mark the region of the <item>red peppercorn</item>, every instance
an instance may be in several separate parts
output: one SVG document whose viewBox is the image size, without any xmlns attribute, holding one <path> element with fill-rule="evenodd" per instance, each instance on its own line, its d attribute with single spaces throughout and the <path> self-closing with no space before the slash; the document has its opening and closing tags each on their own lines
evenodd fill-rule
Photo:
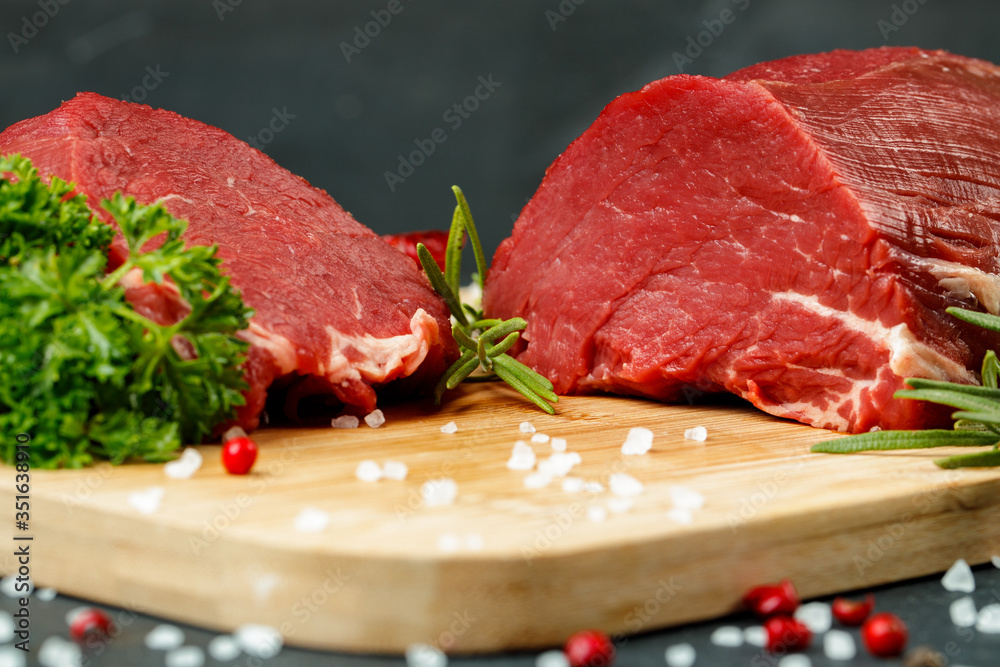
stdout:
<svg viewBox="0 0 1000 667">
<path fill-rule="evenodd" d="M 222 450 L 222 463 L 229 474 L 242 475 L 248 473 L 256 460 L 258 449 L 254 441 L 247 437 L 242 436 L 231 439 L 224 443 Z"/>
<path fill-rule="evenodd" d="M 615 656 L 615 648 L 609 637 L 604 633 L 598 630 L 585 630 L 574 634 L 567 641 L 564 647 L 564 651 L 571 667 L 606 667 L 613 664 Z"/>
<path fill-rule="evenodd" d="M 868 617 L 873 609 L 875 601 L 874 595 L 868 593 L 863 601 L 861 601 L 840 597 L 835 598 L 832 604 L 832 612 L 837 621 L 845 625 L 852 626 L 860 626 Z"/>
<path fill-rule="evenodd" d="M 792 615 L 799 605 L 799 599 L 793 584 L 787 578 L 776 585 L 766 585 L 753 588 L 744 596 L 744 604 L 759 617 L 764 618 L 779 614 Z"/>
<path fill-rule="evenodd" d="M 897 615 L 887 612 L 882 612 L 869 617 L 862 627 L 861 635 L 865 645 L 869 652 L 878 657 L 892 657 L 900 655 L 905 647 L 908 637 L 908 631 L 904 622 Z"/>
<path fill-rule="evenodd" d="M 776 615 L 767 619 L 764 624 L 766 635 L 766 647 L 768 651 L 778 654 L 796 651 L 802 651 L 808 648 L 812 639 L 812 632 L 804 623 L 788 615 Z"/>
<path fill-rule="evenodd" d="M 69 630 L 71 639 L 81 643 L 90 636 L 108 637 L 111 633 L 113 624 L 109 616 L 100 609 L 90 607 L 79 611 L 72 619 Z"/>
</svg>

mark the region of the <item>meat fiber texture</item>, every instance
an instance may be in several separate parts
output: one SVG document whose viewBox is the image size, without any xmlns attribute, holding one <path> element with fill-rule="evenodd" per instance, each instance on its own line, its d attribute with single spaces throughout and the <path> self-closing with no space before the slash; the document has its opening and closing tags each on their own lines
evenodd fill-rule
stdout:
<svg viewBox="0 0 1000 667">
<path fill-rule="evenodd" d="M 170 112 L 83 92 L 48 114 L 17 123 L 0 134 L 0 154 L 20 153 L 31 159 L 42 175 L 53 174 L 74 183 L 93 209 L 118 190 L 145 204 L 160 202 L 174 215 L 190 222 L 184 237 L 190 244 L 218 244 L 224 270 L 254 312 L 249 328 L 239 335 L 251 344 L 245 368 L 246 404 L 238 412 L 238 423 L 248 430 L 257 427 L 269 387 L 276 379 L 287 389 L 290 402 L 311 394 L 327 394 L 362 414 L 375 409 L 377 399 L 374 388 L 402 377 L 403 390 L 434 382 L 457 352 L 450 334 L 449 312 L 414 263 L 348 214 L 329 195 L 277 165 L 269 157 L 221 130 Z M 159 321 L 173 321 L 185 311 L 170 286 L 142 285 L 141 276 L 127 276 L 126 295 L 138 310 Z M 111 265 L 122 262 L 124 243 L 119 235 L 112 249 Z"/>
<path fill-rule="evenodd" d="M 766 412 L 821 427 L 851 432 L 948 424 L 948 411 L 924 402 L 892 398 L 908 376 L 975 384 L 982 355 L 1000 339 L 944 313 L 948 305 L 997 312 L 1000 307 L 1000 69 L 988 62 L 912 48 L 886 48 L 791 57 L 747 68 L 722 79 L 681 75 L 662 79 L 614 100 L 553 165 L 494 257 L 483 305 L 491 317 L 522 316 L 529 321 L 519 359 L 548 377 L 560 394 L 604 391 L 678 401 L 696 391 L 735 393 Z"/>
</svg>

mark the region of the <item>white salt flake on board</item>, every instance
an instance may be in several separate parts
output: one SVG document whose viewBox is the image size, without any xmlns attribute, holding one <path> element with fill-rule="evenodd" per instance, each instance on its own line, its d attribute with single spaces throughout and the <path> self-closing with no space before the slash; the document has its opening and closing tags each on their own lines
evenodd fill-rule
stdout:
<svg viewBox="0 0 1000 667">
<path fill-rule="evenodd" d="M 607 507 L 610 512 L 617 514 L 623 514 L 628 512 L 633 507 L 634 503 L 631 498 L 623 497 L 612 497 L 607 502 Z"/>
<path fill-rule="evenodd" d="M 350 429 L 359 427 L 360 421 L 358 417 L 353 415 L 342 415 L 331 420 L 331 426 L 335 428 L 346 429 Z"/>
<path fill-rule="evenodd" d="M 978 612 L 971 596 L 965 596 L 952 602 L 949 607 L 949 615 L 952 622 L 955 626 L 962 627 L 971 627 L 975 625 L 978 617 Z"/>
<path fill-rule="evenodd" d="M 437 546 L 438 550 L 448 553 L 453 553 L 459 551 L 461 544 L 459 536 L 453 533 L 443 533 L 437 537 Z"/>
<path fill-rule="evenodd" d="M 697 510 L 703 508 L 705 501 L 705 497 L 699 492 L 684 486 L 675 485 L 669 488 L 669 493 L 673 503 L 676 508 L 691 510 Z"/>
<path fill-rule="evenodd" d="M 580 464 L 583 460 L 578 452 L 554 452 L 548 458 L 543 460 L 538 463 L 538 468 L 539 472 L 550 475 L 554 477 L 565 477 L 572 469 L 576 465 Z"/>
<path fill-rule="evenodd" d="M 326 512 L 315 507 L 307 506 L 301 510 L 294 520 L 294 527 L 296 531 L 308 533 L 318 533 L 324 531 L 328 526 L 330 522 L 330 515 Z"/>
<path fill-rule="evenodd" d="M 698 426 L 684 430 L 684 439 L 700 442 L 706 441 L 708 436 L 707 429 L 703 426 Z"/>
<path fill-rule="evenodd" d="M 535 667 L 570 667 L 569 660 L 563 651 L 555 650 L 550 650 L 538 655 L 535 660 Z"/>
<path fill-rule="evenodd" d="M 219 635 L 210 640 L 207 646 L 207 652 L 214 660 L 222 662 L 233 660 L 239 656 L 241 652 L 240 648 L 234 637 L 230 635 Z"/>
<path fill-rule="evenodd" d="M 642 494 L 644 490 L 644 485 L 636 478 L 626 473 L 617 473 L 611 475 L 609 481 L 609 486 L 612 493 L 619 496 L 631 497 Z"/>
<path fill-rule="evenodd" d="M 710 637 L 711 643 L 717 646 L 728 647 L 738 647 L 742 645 L 744 641 L 743 631 L 739 627 L 733 626 L 720 626 L 713 631 Z"/>
<path fill-rule="evenodd" d="M 159 510 L 165 491 L 163 487 L 153 486 L 140 491 L 135 491 L 129 494 L 128 499 L 128 504 L 142 514 L 150 515 Z"/>
<path fill-rule="evenodd" d="M 766 647 L 767 635 L 765 627 L 758 625 L 746 627 L 743 631 L 744 640 L 746 644 L 757 647 Z"/>
<path fill-rule="evenodd" d="M 668 518 L 682 525 L 688 525 L 692 524 L 694 519 L 693 512 L 685 508 L 675 507 L 667 511 Z"/>
<path fill-rule="evenodd" d="M 545 434 L 535 432 L 531 437 L 531 443 L 542 444 L 549 442 L 550 436 Z"/>
<path fill-rule="evenodd" d="M 361 481 L 368 482 L 377 482 L 382 478 L 383 474 L 382 467 L 376 462 L 372 460 L 362 460 L 357 466 L 355 470 L 355 477 Z"/>
<path fill-rule="evenodd" d="M 0 667 L 26 667 L 26 661 L 25 652 L 12 645 L 0 647 Z"/>
<path fill-rule="evenodd" d="M 836 629 L 831 629 L 823 637 L 823 651 L 827 658 L 834 661 L 847 661 L 851 660 L 855 657 L 857 652 L 855 640 L 851 634 L 845 631 Z"/>
<path fill-rule="evenodd" d="M 527 434 L 532 434 L 536 432 L 536 428 L 528 421 L 524 421 L 519 424 L 519 432 Z"/>
<path fill-rule="evenodd" d="M 76 667 L 82 665 L 82 652 L 80 646 L 70 640 L 65 640 L 58 636 L 54 635 L 47 638 L 42 642 L 38 652 L 38 663 L 43 667 Z"/>
<path fill-rule="evenodd" d="M 407 667 L 445 667 L 448 662 L 447 656 L 438 648 L 425 644 L 410 644 L 405 651 L 405 658 Z"/>
<path fill-rule="evenodd" d="M 9 575 L 0 580 L 0 590 L 6 597 L 17 598 L 22 597 L 27 594 L 30 595 L 34 589 L 33 582 L 29 579 L 27 582 L 27 591 L 18 590 L 23 587 L 24 582 L 17 582 L 17 575 Z"/>
<path fill-rule="evenodd" d="M 562 481 L 562 491 L 569 493 L 580 493 L 584 488 L 584 479 L 577 477 L 565 477 Z"/>
<path fill-rule="evenodd" d="M 238 646 L 246 653 L 251 656 L 263 659 L 271 658 L 279 654 L 283 645 L 283 637 L 277 629 L 269 626 L 258 624 L 245 624 L 240 626 L 234 631 L 233 636 Z"/>
<path fill-rule="evenodd" d="M 4 611 L 0 611 L 0 643 L 5 643 L 13 640 L 15 633 L 15 627 L 13 617 L 10 613 Z"/>
<path fill-rule="evenodd" d="M 199 470 L 203 462 L 202 454 L 195 448 L 191 447 L 186 447 L 179 458 L 169 462 L 164 465 L 164 472 L 167 477 L 174 479 L 189 479 Z"/>
<path fill-rule="evenodd" d="M 455 500 L 457 493 L 457 485 L 454 479 L 448 478 L 440 478 L 433 480 L 429 480 L 421 486 L 421 495 L 424 501 L 425 505 L 429 507 L 451 505 Z"/>
<path fill-rule="evenodd" d="M 566 451 L 568 442 L 565 438 L 561 438 L 555 437 L 550 440 L 550 445 L 553 451 L 560 452 Z"/>
<path fill-rule="evenodd" d="M 58 594 L 55 588 L 48 587 L 39 589 L 35 592 L 35 596 L 38 600 L 46 602 L 53 600 Z"/>
<path fill-rule="evenodd" d="M 440 432 L 444 434 L 452 434 L 458 432 L 458 427 L 455 421 L 451 421 L 446 424 L 440 427 Z"/>
<path fill-rule="evenodd" d="M 408 467 L 404 462 L 389 460 L 384 463 L 382 467 L 382 472 L 385 478 L 398 481 L 405 480 L 408 474 Z"/>
<path fill-rule="evenodd" d="M 1000 604 L 995 603 L 986 606 L 979 610 L 975 626 L 978 631 L 989 634 L 996 634 L 1000 633 Z"/>
<path fill-rule="evenodd" d="M 607 518 L 607 509 L 599 505 L 589 506 L 586 513 L 588 519 L 592 522 L 604 522 Z"/>
<path fill-rule="evenodd" d="M 802 654 L 793 654 L 783 657 L 778 663 L 778 667 L 811 667 L 812 665 L 811 659 L 807 656 Z"/>
<path fill-rule="evenodd" d="M 599 482 L 593 481 L 589 481 L 584 483 L 583 491 L 587 493 L 594 494 L 599 494 L 604 492 L 604 486 Z"/>
<path fill-rule="evenodd" d="M 951 592 L 961 592 L 970 593 L 975 591 L 975 579 L 970 567 L 964 559 L 959 559 L 952 565 L 942 578 L 941 582 L 944 588 Z"/>
<path fill-rule="evenodd" d="M 681 643 L 667 647 L 664 655 L 666 663 L 669 667 L 691 667 L 695 664 L 696 656 L 696 650 L 690 643 Z"/>
<path fill-rule="evenodd" d="M 144 643 L 147 648 L 151 650 L 161 650 L 165 651 L 181 647 L 184 643 L 185 637 L 183 631 L 177 626 L 170 624 L 159 624 L 152 629 L 144 638 Z"/>
<path fill-rule="evenodd" d="M 198 646 L 191 645 L 169 650 L 165 656 L 165 667 L 202 667 L 205 662 L 205 655 L 203 650 Z"/>
<path fill-rule="evenodd" d="M 641 427 L 633 427 L 629 431 L 625 441 L 620 448 L 623 455 L 644 455 L 651 449 L 654 435 L 652 431 L 647 428 Z"/>
<path fill-rule="evenodd" d="M 543 472 L 534 472 L 525 476 L 524 481 L 525 487 L 531 489 L 538 489 L 547 487 L 551 482 L 553 478 L 550 474 Z"/>
<path fill-rule="evenodd" d="M 512 450 L 511 455 L 506 464 L 507 468 L 511 470 L 520 471 L 530 470 L 535 467 L 536 460 L 536 456 L 534 451 L 528 443 L 522 440 L 517 440 L 514 444 Z"/>
<path fill-rule="evenodd" d="M 794 611 L 794 617 L 808 627 L 813 633 L 818 635 L 826 632 L 831 628 L 832 622 L 832 610 L 830 605 L 819 601 L 802 604 Z"/>
<path fill-rule="evenodd" d="M 367 425 L 372 428 L 378 428 L 385 424 L 386 420 L 383 412 L 379 409 L 375 409 L 364 417 L 364 420 Z"/>
</svg>

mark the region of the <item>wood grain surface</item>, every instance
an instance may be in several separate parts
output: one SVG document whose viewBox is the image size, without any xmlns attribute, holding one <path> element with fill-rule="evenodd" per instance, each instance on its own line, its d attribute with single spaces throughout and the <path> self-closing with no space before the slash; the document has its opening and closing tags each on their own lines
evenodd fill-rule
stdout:
<svg viewBox="0 0 1000 667">
<path fill-rule="evenodd" d="M 837 435 L 769 416 L 744 405 L 670 405 L 618 397 L 565 397 L 553 417 L 540 412 L 500 385 L 459 388 L 439 411 L 423 401 L 383 407 L 387 421 L 381 428 L 266 428 L 254 434 L 262 453 L 251 475 L 227 476 L 219 462 L 219 446 L 199 446 L 206 462 L 190 480 L 168 479 L 161 465 L 98 466 L 80 471 L 31 472 L 31 577 L 41 587 L 224 631 L 250 621 L 278 627 L 289 644 L 362 652 L 399 652 L 412 642 L 432 643 L 454 654 L 556 645 L 576 630 L 592 626 L 623 635 L 723 615 L 739 608 L 741 593 L 754 585 L 790 577 L 805 598 L 943 571 L 959 556 L 978 564 L 1000 550 L 1000 470 L 943 471 L 931 463 L 943 451 L 835 456 L 809 453 L 809 445 Z M 542 434 L 562 438 L 582 459 L 569 475 L 602 485 L 604 490 L 565 491 L 559 477 L 543 488 L 525 487 L 526 472 L 508 470 L 506 463 L 526 419 Z M 409 470 L 406 480 L 359 481 L 354 472 L 362 460 L 405 462 Z M 623 456 L 621 446 L 633 425 L 653 431 L 653 448 L 643 456 Z M 422 484 L 453 479 L 458 493 L 450 505 L 432 506 L 421 496 Z M 640 481 L 645 489 L 629 503 L 609 491 L 611 476 L 625 473 Z M 686 517 L 674 510 L 676 486 L 702 493 L 705 504 Z M 129 496 L 159 487 L 164 495 L 158 511 L 143 515 Z M 330 518 L 319 533 L 296 530 L 296 517 L 309 507 Z M 0 501 L 13 515 L 14 470 L 5 466 Z M 707 442 L 684 439 L 685 428 L 707 427 Z M 5 574 L 17 569 L 9 548 L 0 563 Z M 550 443 L 534 443 L 540 461 L 552 454 Z M 452 420 L 459 429 L 451 435 L 440 430 Z"/>
</svg>

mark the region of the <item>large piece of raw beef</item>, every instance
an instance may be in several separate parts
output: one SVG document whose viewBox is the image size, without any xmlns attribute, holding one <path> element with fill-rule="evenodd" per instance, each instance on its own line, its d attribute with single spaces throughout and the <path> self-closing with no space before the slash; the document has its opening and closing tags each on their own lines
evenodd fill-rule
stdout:
<svg viewBox="0 0 1000 667">
<path fill-rule="evenodd" d="M 769 413 L 843 431 L 927 426 L 948 414 L 925 403 L 891 398 L 908 376 L 975 383 L 974 368 L 998 338 L 948 316 L 943 309 L 952 305 L 998 312 L 1000 294 L 1000 69 L 988 62 L 904 47 L 792 57 L 747 68 L 722 79 L 683 75 L 666 78 L 612 101 L 592 126 L 557 159 L 496 254 L 486 287 L 484 306 L 491 317 L 523 316 L 529 321 L 519 359 L 550 378 L 559 393 L 605 391 L 679 400 L 687 389 L 734 392 Z"/>
<path fill-rule="evenodd" d="M 249 329 L 240 335 L 251 343 L 245 375 L 250 387 L 238 416 L 243 428 L 256 428 L 269 386 L 279 377 L 293 400 L 309 394 L 329 394 L 364 414 L 376 407 L 375 387 L 400 378 L 411 385 L 435 381 L 454 352 L 448 311 L 412 260 L 354 219 L 327 194 L 275 164 L 270 158 L 220 129 L 168 112 L 84 92 L 46 115 L 19 122 L 0 134 L 0 154 L 22 153 L 41 171 L 74 183 L 93 209 L 119 190 L 143 203 L 162 202 L 171 213 L 190 222 L 184 238 L 192 244 L 218 244 L 225 271 L 254 313 Z M 141 312 L 162 320 L 175 319 L 178 305 L 168 289 L 140 285 L 133 276 L 127 296 Z M 112 265 L 123 249 L 120 236 L 112 252 Z"/>
</svg>

